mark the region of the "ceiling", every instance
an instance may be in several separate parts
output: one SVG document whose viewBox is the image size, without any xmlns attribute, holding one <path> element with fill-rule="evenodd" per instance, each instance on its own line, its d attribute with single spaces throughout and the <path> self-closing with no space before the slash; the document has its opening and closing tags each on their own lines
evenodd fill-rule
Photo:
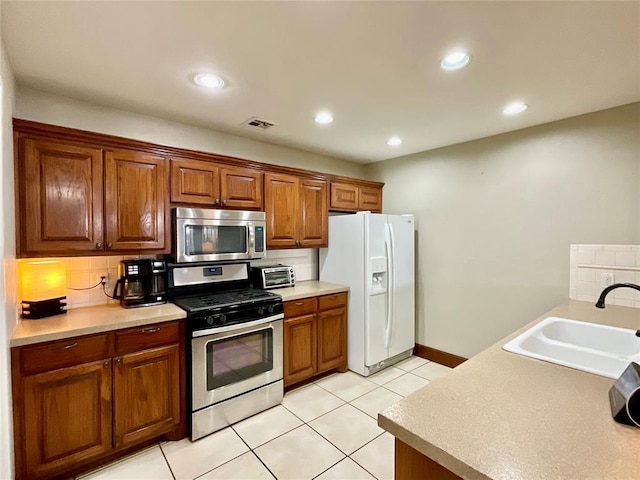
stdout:
<svg viewBox="0 0 640 480">
<path fill-rule="evenodd" d="M 526 127 L 640 100 L 640 2 L 183 2 L 18 2 L 2 1 L 2 35 L 18 84 L 79 99 L 363 163 L 379 161 Z M 462 70 L 447 73 L 438 67 L 442 56 L 460 47 L 469 50 L 472 62 Z M 208 91 L 190 82 L 195 72 L 217 72 L 229 84 L 219 92 Z M 526 112 L 507 118 L 501 108 L 517 99 L 530 105 Z M 263 131 L 240 124 L 254 116 L 279 124 Z M 312 121 L 315 113 L 323 108 L 331 111 L 336 121 L 323 127 Z M 389 147 L 385 141 L 395 134 L 405 139 L 401 146 Z"/>
</svg>

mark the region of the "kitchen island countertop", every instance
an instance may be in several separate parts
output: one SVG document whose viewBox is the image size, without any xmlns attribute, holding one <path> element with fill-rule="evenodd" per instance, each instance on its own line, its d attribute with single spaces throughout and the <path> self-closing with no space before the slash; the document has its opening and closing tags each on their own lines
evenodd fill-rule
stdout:
<svg viewBox="0 0 640 480">
<path fill-rule="evenodd" d="M 117 304 L 96 306 L 71 309 L 65 314 L 45 318 L 37 320 L 21 320 L 11 336 L 10 347 L 15 347 L 34 344 L 103 332 L 158 323 L 185 318 L 186 312 L 172 303 L 159 305 L 126 309 Z"/>
<path fill-rule="evenodd" d="M 381 412 L 378 417 L 378 424 L 401 441 L 461 477 L 469 479 L 628 479 L 640 477 L 640 429 L 619 424 L 612 420 L 607 393 L 615 380 L 504 351 L 502 345 L 543 319 L 552 316 L 633 329 L 640 329 L 640 309 L 614 306 L 599 310 L 590 302 L 570 301 L 553 309 L 423 388 Z"/>
</svg>

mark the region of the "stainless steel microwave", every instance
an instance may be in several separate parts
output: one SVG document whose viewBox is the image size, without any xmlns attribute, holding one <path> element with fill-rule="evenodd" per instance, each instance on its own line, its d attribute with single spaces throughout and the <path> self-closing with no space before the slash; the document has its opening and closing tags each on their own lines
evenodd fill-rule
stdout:
<svg viewBox="0 0 640 480">
<path fill-rule="evenodd" d="M 172 255 L 177 263 L 212 261 L 220 261 L 254 259 L 264 258 L 266 254 L 266 218 L 264 212 L 189 208 L 175 208 L 173 214 L 174 239 Z"/>
</svg>

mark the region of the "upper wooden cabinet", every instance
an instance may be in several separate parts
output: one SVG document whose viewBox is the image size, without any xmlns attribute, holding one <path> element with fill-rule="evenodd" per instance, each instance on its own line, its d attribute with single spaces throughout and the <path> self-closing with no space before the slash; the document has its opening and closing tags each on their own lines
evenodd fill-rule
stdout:
<svg viewBox="0 0 640 480">
<path fill-rule="evenodd" d="M 267 246 L 273 248 L 293 248 L 320 247 L 327 246 L 328 233 L 327 182 L 323 180 L 316 180 L 287 175 L 267 173 L 265 177 L 265 208 L 267 224 Z"/>
<path fill-rule="evenodd" d="M 25 139 L 22 152 L 22 161 L 17 164 L 19 181 L 17 187 L 21 205 L 19 219 L 23 221 L 20 238 L 21 250 L 29 252 L 46 252 L 57 253 L 69 251 L 76 253 L 96 250 L 103 241 L 103 160 L 101 149 L 71 145 L 44 139 Z"/>
<path fill-rule="evenodd" d="M 105 152 L 105 190 L 106 246 L 107 250 L 133 250 L 146 249 L 153 250 L 165 248 L 165 229 L 167 197 L 167 163 L 164 158 L 137 152 L 120 150 Z"/>
<path fill-rule="evenodd" d="M 382 208 L 382 186 L 368 186 L 337 182 L 331 182 L 330 203 L 330 209 L 340 211 L 364 211 L 381 212 Z"/>
<path fill-rule="evenodd" d="M 17 213 L 19 256 L 93 254 L 114 251 L 165 251 L 169 248 L 167 207 L 168 170 L 167 161 L 162 157 L 129 150 L 103 150 L 50 139 L 24 138 L 22 143 L 18 142 L 17 187 L 18 206 Z"/>
<path fill-rule="evenodd" d="M 255 169 L 221 165 L 206 161 L 184 158 L 171 158 L 171 202 L 176 203 L 186 203 L 203 205 L 215 207 L 246 209 L 263 209 L 263 174 Z"/>
<path fill-rule="evenodd" d="M 18 253 L 20 257 L 138 253 L 158 254 L 171 252 L 170 206 L 183 204 L 200 207 L 266 211 L 267 220 L 267 247 L 274 248 L 327 247 L 328 238 L 328 211 L 355 212 L 361 210 L 380 212 L 382 208 L 382 183 L 254 162 L 248 160 L 160 145 L 102 134 L 14 119 L 16 183 L 16 220 Z"/>
</svg>

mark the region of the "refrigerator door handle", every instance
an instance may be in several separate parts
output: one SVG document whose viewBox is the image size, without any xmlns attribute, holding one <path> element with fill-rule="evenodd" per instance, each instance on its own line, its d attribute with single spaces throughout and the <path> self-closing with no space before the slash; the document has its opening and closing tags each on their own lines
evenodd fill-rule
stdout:
<svg viewBox="0 0 640 480">
<path fill-rule="evenodd" d="M 387 223 L 385 226 L 385 245 L 387 252 L 387 318 L 385 334 L 385 348 L 390 348 L 393 328 L 394 296 L 395 283 L 394 272 L 394 262 L 395 258 L 393 229 L 392 225 Z"/>
</svg>

